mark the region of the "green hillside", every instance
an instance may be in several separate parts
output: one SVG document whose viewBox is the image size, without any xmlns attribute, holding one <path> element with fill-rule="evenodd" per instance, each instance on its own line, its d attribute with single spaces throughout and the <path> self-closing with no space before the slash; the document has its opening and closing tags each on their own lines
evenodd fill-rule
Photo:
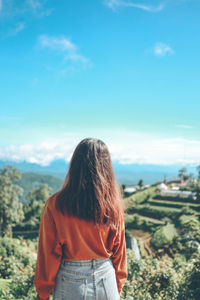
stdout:
<svg viewBox="0 0 200 300">
<path fill-rule="evenodd" d="M 23 202 L 26 202 L 26 197 L 28 193 L 31 189 L 38 188 L 43 184 L 48 184 L 48 185 L 51 189 L 50 195 L 51 194 L 52 194 L 59 190 L 62 186 L 64 181 L 56 177 L 50 175 L 46 175 L 34 173 L 30 172 L 31 173 L 24 173 L 22 174 L 22 178 L 19 183 L 19 184 L 24 190 L 23 196 L 22 196 L 20 200 Z"/>
<path fill-rule="evenodd" d="M 163 197 L 157 190 L 156 186 L 143 190 L 141 190 L 130 196 L 125 198 L 124 201 L 126 209 L 125 220 L 126 231 L 129 236 L 132 235 L 138 240 L 142 257 L 150 256 L 154 257 L 167 254 L 173 257 L 177 253 L 182 251 L 184 255 L 188 256 L 192 255 L 192 250 L 191 245 L 200 244 L 200 205 L 199 200 L 192 200 L 191 198 L 171 197 Z M 184 240 L 186 235 L 188 240 Z"/>
</svg>

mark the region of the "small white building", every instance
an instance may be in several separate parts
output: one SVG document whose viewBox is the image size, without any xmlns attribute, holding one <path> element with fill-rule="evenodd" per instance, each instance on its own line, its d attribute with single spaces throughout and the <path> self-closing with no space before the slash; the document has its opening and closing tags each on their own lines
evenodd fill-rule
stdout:
<svg viewBox="0 0 200 300">
<path fill-rule="evenodd" d="M 172 190 L 161 190 L 161 195 L 166 196 L 178 197 L 185 198 L 189 198 L 196 199 L 196 193 L 194 192 L 188 191 Z"/>
<path fill-rule="evenodd" d="M 132 194 L 136 192 L 138 190 L 137 187 L 126 187 L 124 190 L 124 192 L 128 194 Z"/>
<path fill-rule="evenodd" d="M 176 190 L 176 191 L 180 190 L 180 187 L 178 186 L 172 186 L 172 190 Z"/>
<path fill-rule="evenodd" d="M 166 184 L 162 183 L 158 185 L 157 188 L 157 189 L 161 191 L 164 190 L 168 190 L 168 186 Z"/>
</svg>

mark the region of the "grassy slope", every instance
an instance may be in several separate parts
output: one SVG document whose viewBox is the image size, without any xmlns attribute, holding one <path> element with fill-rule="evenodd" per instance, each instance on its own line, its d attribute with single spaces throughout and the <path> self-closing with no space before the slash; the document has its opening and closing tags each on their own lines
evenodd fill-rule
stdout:
<svg viewBox="0 0 200 300">
<path fill-rule="evenodd" d="M 34 173 L 24 173 L 23 172 L 21 181 L 19 182 L 20 186 L 24 189 L 24 194 L 22 198 L 21 197 L 21 201 L 26 201 L 25 197 L 26 197 L 27 194 L 31 189 L 40 187 L 43 184 L 47 184 L 52 188 L 51 193 L 52 194 L 59 190 L 61 187 L 63 183 L 64 182 L 60 179 L 50 175 L 46 175 Z"/>
<path fill-rule="evenodd" d="M 155 226 L 161 225 L 161 228 L 163 234 L 169 237 L 172 235 L 174 235 L 176 230 L 173 224 L 167 224 L 166 226 L 162 226 L 165 223 L 161 221 L 163 220 L 159 220 L 155 217 L 148 217 L 142 216 L 142 209 L 146 206 L 150 207 L 155 213 L 159 211 L 163 211 L 180 212 L 183 207 L 188 206 L 191 208 L 198 210 L 199 208 L 199 203 L 191 203 L 191 199 L 188 199 L 188 203 L 185 198 L 184 201 L 185 202 L 177 201 L 177 198 L 168 200 L 169 199 L 159 199 L 159 195 L 156 191 L 156 187 L 150 187 L 149 189 L 143 190 L 136 193 L 124 199 L 125 206 L 127 210 L 129 209 L 138 207 L 138 211 L 130 214 L 125 214 L 125 224 L 129 225 L 136 215 L 139 215 L 141 221 L 145 220 L 152 224 L 155 224 Z M 140 230 L 141 237 L 137 238 L 139 243 L 140 249 L 143 250 L 143 255 L 149 255 L 148 251 L 145 251 L 145 248 L 149 248 L 149 250 L 152 250 L 149 243 L 150 241 L 150 237 L 147 239 L 145 235 L 147 232 Z M 193 216 L 186 216 L 190 219 Z M 154 199 L 155 196 L 158 199 Z"/>
<path fill-rule="evenodd" d="M 182 207 L 187 205 L 191 207 L 198 208 L 200 207 L 200 205 L 197 203 L 192 204 L 190 203 L 185 202 L 184 204 L 184 202 L 170 201 L 163 199 L 164 200 L 159 200 L 152 198 L 154 199 L 152 199 L 148 202 L 151 202 L 155 204 L 157 203 L 164 204 L 168 204 L 169 206 L 173 206 L 175 205 L 180 206 Z"/>
<path fill-rule="evenodd" d="M 161 220 L 153 218 L 142 216 L 140 214 L 140 218 L 142 221 L 145 220 L 151 223 L 159 225 L 163 225 L 164 224 Z M 125 223 L 127 223 L 133 221 L 134 217 L 138 214 L 125 214 Z"/>
<path fill-rule="evenodd" d="M 124 202 L 125 208 L 129 208 L 144 201 L 144 200 L 147 196 L 152 197 L 154 196 L 156 188 L 154 187 L 150 187 L 150 188 L 136 192 L 136 193 L 128 197 L 124 198 Z"/>
</svg>

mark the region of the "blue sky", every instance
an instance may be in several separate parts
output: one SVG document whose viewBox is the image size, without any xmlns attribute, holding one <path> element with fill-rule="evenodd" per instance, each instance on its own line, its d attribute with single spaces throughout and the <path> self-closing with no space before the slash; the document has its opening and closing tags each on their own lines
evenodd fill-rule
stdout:
<svg viewBox="0 0 200 300">
<path fill-rule="evenodd" d="M 122 163 L 151 163 L 158 164 L 187 163 L 196 164 L 200 162 L 200 92 L 199 88 L 200 68 L 200 21 L 199 14 L 200 0 L 171 0 L 165 1 L 151 0 L 75 0 L 71 1 L 33 0 L 16 1 L 12 0 L 0 0 L 0 72 L 1 76 L 0 87 L 1 108 L 0 113 L 0 159 L 24 160 L 45 164 L 56 158 L 64 158 L 69 160 L 74 147 L 80 139 L 91 136 L 103 139 L 108 145 L 113 158 Z"/>
</svg>

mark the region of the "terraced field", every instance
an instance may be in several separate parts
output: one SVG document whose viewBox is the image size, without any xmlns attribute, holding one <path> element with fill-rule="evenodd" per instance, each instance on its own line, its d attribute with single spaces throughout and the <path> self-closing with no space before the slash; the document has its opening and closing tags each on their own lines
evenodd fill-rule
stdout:
<svg viewBox="0 0 200 300">
<path fill-rule="evenodd" d="M 165 223 L 163 221 L 153 218 L 142 216 L 141 215 L 141 219 L 149 222 L 155 224 L 159 225 L 163 225 Z"/>
<path fill-rule="evenodd" d="M 158 225 L 163 225 L 164 223 L 164 222 L 158 219 L 153 218 L 140 215 L 140 220 L 142 221 L 146 221 L 153 224 Z M 135 217 L 139 215 L 140 214 L 125 214 L 125 222 L 128 226 L 128 223 L 131 223 L 134 219 Z"/>
<path fill-rule="evenodd" d="M 131 196 L 124 199 L 126 209 L 126 213 L 125 218 L 126 229 L 130 231 L 137 239 L 141 250 L 147 256 L 153 256 L 153 249 L 151 249 L 150 243 L 152 232 L 154 232 L 166 224 L 167 220 L 169 220 L 177 226 L 177 221 L 181 215 L 195 216 L 200 219 L 200 203 L 190 198 L 187 199 L 178 197 L 167 197 L 165 198 L 156 191 L 156 187 L 151 187 L 151 188 L 144 190 L 139 191 Z M 140 231 L 140 236 L 135 235 Z"/>
<path fill-rule="evenodd" d="M 183 206 L 187 206 L 191 208 L 191 209 L 200 210 L 200 205 L 198 204 L 194 204 L 183 202 L 172 201 L 155 199 L 156 198 L 153 198 L 149 200 L 148 203 L 149 204 L 153 206 L 169 207 L 174 208 L 181 208 L 181 210 Z"/>
</svg>

